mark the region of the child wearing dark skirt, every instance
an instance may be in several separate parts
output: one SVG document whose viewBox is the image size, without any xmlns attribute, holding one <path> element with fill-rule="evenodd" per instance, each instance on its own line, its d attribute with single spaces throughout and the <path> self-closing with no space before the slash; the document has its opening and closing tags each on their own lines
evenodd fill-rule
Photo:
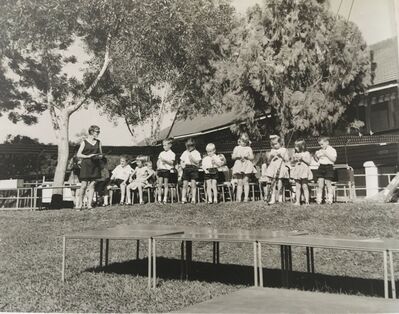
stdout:
<svg viewBox="0 0 399 314">
<path fill-rule="evenodd" d="M 182 200 L 182 204 L 187 202 L 188 185 L 190 181 L 191 195 L 191 202 L 196 204 L 196 182 L 200 176 L 198 171 L 201 160 L 201 155 L 195 147 L 196 142 L 191 138 L 186 141 L 186 149 L 183 153 L 180 158 L 183 171 L 183 179 Z"/>
</svg>

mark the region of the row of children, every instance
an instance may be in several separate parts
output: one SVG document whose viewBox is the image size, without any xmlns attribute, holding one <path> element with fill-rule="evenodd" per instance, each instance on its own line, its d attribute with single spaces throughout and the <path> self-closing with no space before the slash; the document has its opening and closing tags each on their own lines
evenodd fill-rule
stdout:
<svg viewBox="0 0 399 314">
<path fill-rule="evenodd" d="M 320 149 L 312 156 L 306 148 L 306 144 L 304 140 L 295 141 L 295 152 L 291 159 L 279 136 L 271 136 L 271 149 L 262 165 L 259 181 L 263 184 L 265 200 L 272 204 L 282 200 L 282 191 L 283 181 L 290 178 L 296 181 L 296 204 L 299 205 L 303 199 L 305 204 L 309 204 L 309 182 L 313 180 L 312 163 L 318 165 L 317 176 L 318 187 L 317 192 L 317 202 L 321 203 L 324 189 L 327 188 L 326 203 L 333 203 L 333 191 L 331 182 L 334 177 L 333 166 L 337 157 L 336 150 L 330 146 L 328 138 L 324 137 L 319 139 Z M 204 171 L 204 180 L 207 188 L 206 195 L 208 203 L 216 203 L 218 199 L 217 183 L 218 175 L 226 164 L 226 158 L 221 154 L 217 154 L 215 144 L 209 143 L 206 147 L 206 155 L 202 158 L 196 147 L 193 138 L 186 141 L 186 150 L 181 154 L 179 168 L 183 184 L 182 189 L 182 202 L 186 203 L 190 193 L 192 203 L 196 203 L 196 187 L 200 171 Z M 117 185 L 121 188 L 121 203 L 125 201 L 125 193 L 128 205 L 131 201 L 130 196 L 130 190 L 138 189 L 140 202 L 143 203 L 143 188 L 151 185 L 150 178 L 156 178 L 151 162 L 144 163 L 139 157 L 136 161 L 138 167 L 134 170 L 127 164 L 126 159 L 122 158 L 121 164 L 114 169 L 110 183 Z M 233 178 L 237 186 L 236 195 L 236 200 L 240 202 L 244 193 L 244 203 L 249 200 L 249 180 L 257 170 L 253 162 L 254 156 L 248 135 L 243 133 L 238 140 L 238 144 L 232 152 L 232 159 L 234 163 L 232 170 Z M 167 139 L 163 141 L 163 151 L 159 154 L 157 162 L 157 202 L 166 203 L 168 199 L 168 193 L 171 174 L 176 171 L 176 155 L 172 150 L 172 140 Z"/>
<path fill-rule="evenodd" d="M 157 202 L 162 203 L 166 203 L 168 199 L 169 189 L 169 185 L 174 174 L 182 181 L 182 203 L 186 203 L 190 194 L 191 203 L 196 203 L 196 194 L 197 182 L 200 176 L 200 171 L 204 171 L 204 179 L 206 183 L 207 190 L 206 194 L 208 203 L 218 202 L 217 187 L 217 180 L 220 171 L 226 163 L 226 159 L 222 154 L 218 155 L 214 144 L 211 143 L 206 146 L 207 155 L 202 158 L 201 154 L 195 149 L 195 140 L 189 139 L 186 143 L 186 149 L 181 156 L 179 165 L 175 165 L 176 155 L 171 149 L 172 145 L 172 141 L 168 139 L 163 141 L 163 150 L 159 155 L 157 162 L 157 173 L 152 168 L 152 163 L 144 156 L 140 156 L 135 160 L 136 168 L 134 169 L 128 164 L 126 158 L 122 157 L 118 166 L 112 171 L 112 175 L 106 189 L 109 190 L 116 186 L 120 188 L 121 192 L 121 203 L 131 204 L 131 191 L 138 189 L 139 199 L 140 204 L 144 203 L 143 198 L 143 189 L 154 185 L 155 178 L 157 178 L 156 187 Z M 108 196 L 104 196 L 104 204 L 108 205 Z"/>
</svg>

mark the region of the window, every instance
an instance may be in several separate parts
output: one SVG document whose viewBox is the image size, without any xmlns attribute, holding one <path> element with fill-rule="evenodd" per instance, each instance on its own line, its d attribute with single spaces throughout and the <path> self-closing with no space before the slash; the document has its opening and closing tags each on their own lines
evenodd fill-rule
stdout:
<svg viewBox="0 0 399 314">
<path fill-rule="evenodd" d="M 384 101 L 384 102 L 371 105 L 370 112 L 371 116 L 370 117 L 371 130 L 374 132 L 382 131 L 390 129 L 389 116 L 389 103 L 388 101 Z"/>
</svg>

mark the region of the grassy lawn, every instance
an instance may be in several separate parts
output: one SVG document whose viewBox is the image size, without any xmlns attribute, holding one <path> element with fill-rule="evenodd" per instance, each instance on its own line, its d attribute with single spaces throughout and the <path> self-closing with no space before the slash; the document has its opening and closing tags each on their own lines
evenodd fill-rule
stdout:
<svg viewBox="0 0 399 314">
<path fill-rule="evenodd" d="M 113 226 L 123 223 L 156 223 L 210 226 L 224 228 L 235 227 L 251 229 L 268 228 L 275 230 L 307 230 L 310 234 L 362 237 L 399 237 L 399 206 L 394 204 L 376 205 L 367 203 L 324 206 L 295 207 L 289 204 L 268 206 L 261 202 L 243 204 L 228 203 L 213 205 L 148 205 L 128 207 L 99 208 L 91 212 L 78 212 L 68 209 L 55 211 L 22 212 L 0 211 L 0 311 L 83 312 L 165 312 L 179 309 L 252 284 L 252 245 L 222 244 L 220 248 L 222 265 L 216 269 L 212 265 L 212 248 L 209 244 L 193 243 L 193 259 L 196 263 L 192 280 L 182 281 L 178 280 L 179 258 L 179 243 L 161 242 L 156 249 L 162 257 L 159 262 L 160 279 L 158 288 L 151 291 L 147 290 L 146 262 L 146 245 L 141 243 L 141 260 L 135 262 L 136 242 L 113 241 L 110 247 L 110 265 L 101 269 L 97 267 L 99 258 L 99 241 L 71 241 L 68 246 L 67 283 L 61 284 L 62 234 L 70 232 Z M 315 250 L 316 272 L 320 274 L 309 286 L 306 271 L 305 253 L 303 249 L 293 248 L 294 287 L 337 292 L 382 295 L 382 257 L 367 253 L 354 253 L 342 251 Z M 265 270 L 265 285 L 277 287 L 281 284 L 279 280 L 280 254 L 277 247 L 264 247 L 262 251 Z M 395 268 L 398 276 L 399 267 Z"/>
</svg>

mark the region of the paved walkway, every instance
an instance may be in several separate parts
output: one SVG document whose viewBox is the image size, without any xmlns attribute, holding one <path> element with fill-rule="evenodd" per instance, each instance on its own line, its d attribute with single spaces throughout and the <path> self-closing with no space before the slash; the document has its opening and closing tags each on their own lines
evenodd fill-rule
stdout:
<svg viewBox="0 0 399 314">
<path fill-rule="evenodd" d="M 387 300 L 382 298 L 366 297 L 338 294 L 332 294 L 284 289 L 260 288 L 253 287 L 239 290 L 229 295 L 222 296 L 181 310 L 180 313 L 399 313 L 399 300 Z"/>
</svg>

